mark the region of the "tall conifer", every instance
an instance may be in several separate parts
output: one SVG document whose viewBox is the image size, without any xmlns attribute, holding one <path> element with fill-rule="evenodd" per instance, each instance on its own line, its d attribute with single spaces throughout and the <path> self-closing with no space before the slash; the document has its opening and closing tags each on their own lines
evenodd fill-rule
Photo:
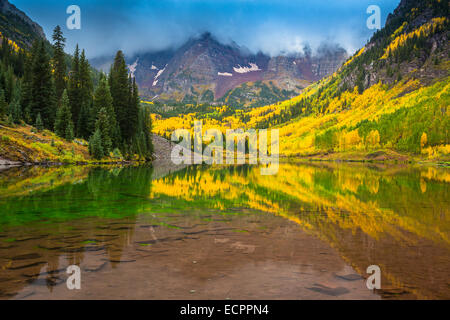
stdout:
<svg viewBox="0 0 450 320">
<path fill-rule="evenodd" d="M 54 69 L 55 91 L 57 101 L 59 101 L 66 87 L 66 68 L 64 48 L 66 39 L 64 37 L 60 26 L 59 25 L 55 27 L 52 38 L 54 42 L 53 47 L 54 51 L 53 62 Z"/>
<path fill-rule="evenodd" d="M 135 131 L 133 124 L 129 122 L 130 102 L 130 89 L 127 69 L 124 57 L 122 51 L 118 51 L 113 64 L 111 68 L 109 82 L 110 80 L 110 88 L 113 101 L 113 106 L 116 114 L 116 118 L 120 128 L 120 130 L 124 144 L 130 143 Z"/>
<path fill-rule="evenodd" d="M 33 62 L 31 84 L 31 116 L 34 123 L 39 112 L 41 114 L 43 123 L 45 128 L 49 129 L 53 127 L 55 115 L 54 84 L 52 80 L 52 72 L 50 64 L 50 60 L 46 50 L 44 41 L 41 41 L 38 48 Z"/>
</svg>

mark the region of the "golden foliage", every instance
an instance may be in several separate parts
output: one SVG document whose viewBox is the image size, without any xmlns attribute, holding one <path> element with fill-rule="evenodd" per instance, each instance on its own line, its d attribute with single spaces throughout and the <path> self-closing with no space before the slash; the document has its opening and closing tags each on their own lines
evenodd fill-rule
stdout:
<svg viewBox="0 0 450 320">
<path fill-rule="evenodd" d="M 393 53 L 397 48 L 403 46 L 407 40 L 412 38 L 415 36 L 420 37 L 418 36 L 426 37 L 436 32 L 436 30 L 444 25 L 447 20 L 444 16 L 439 18 L 434 18 L 429 22 L 425 24 L 411 32 L 405 34 L 401 34 L 395 37 L 393 41 L 389 45 L 386 49 L 384 54 L 381 59 L 385 59 L 389 57 L 389 54 Z M 406 22 L 393 34 L 395 35 L 402 32 Z"/>
</svg>

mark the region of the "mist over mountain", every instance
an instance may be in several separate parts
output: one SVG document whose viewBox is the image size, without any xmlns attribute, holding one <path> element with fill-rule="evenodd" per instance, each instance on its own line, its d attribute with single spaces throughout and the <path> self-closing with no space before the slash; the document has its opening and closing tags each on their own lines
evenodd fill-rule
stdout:
<svg viewBox="0 0 450 320">
<path fill-rule="evenodd" d="M 290 52 L 283 55 L 273 56 L 267 55 L 261 52 L 254 54 L 246 47 L 241 47 L 232 41 L 228 44 L 221 43 L 213 34 L 207 32 L 197 37 L 193 37 L 179 48 L 160 51 L 143 53 L 128 56 L 127 61 L 130 74 L 135 77 L 140 89 L 141 95 L 150 100 L 183 102 L 188 103 L 220 102 L 238 106 L 256 106 L 287 99 L 297 95 L 309 84 L 331 74 L 337 70 L 348 57 L 346 50 L 336 44 L 322 44 L 315 53 L 308 45 L 304 46 L 302 51 Z M 91 59 L 92 64 L 99 69 L 108 71 L 113 57 Z"/>
<path fill-rule="evenodd" d="M 169 0 L 159 1 L 137 0 L 132 1 L 110 0 L 99 0 L 93 1 L 79 0 L 75 3 L 80 6 L 82 17 L 82 30 L 69 30 L 64 26 L 67 18 L 66 8 L 74 3 L 68 0 L 55 1 L 51 0 L 10 0 L 18 7 L 43 26 L 46 34 L 50 34 L 56 25 L 61 25 L 67 40 L 67 51 L 72 53 L 77 43 L 89 53 L 88 58 L 103 56 L 120 49 L 130 55 L 178 48 L 192 38 L 209 31 L 222 43 L 231 45 L 234 40 L 240 47 L 244 46 L 253 54 L 260 52 L 272 57 L 302 52 L 305 44 L 309 44 L 314 54 L 323 43 L 337 43 L 351 54 L 364 45 L 375 31 L 367 28 L 366 21 L 369 16 L 366 11 L 369 5 L 375 4 L 381 7 L 381 21 L 383 26 L 388 15 L 398 4 L 400 0 L 379 0 L 375 3 L 370 0 L 357 0 L 335 1 L 319 0 L 315 1 L 303 0 L 260 0 L 256 1 L 242 0 Z"/>
</svg>

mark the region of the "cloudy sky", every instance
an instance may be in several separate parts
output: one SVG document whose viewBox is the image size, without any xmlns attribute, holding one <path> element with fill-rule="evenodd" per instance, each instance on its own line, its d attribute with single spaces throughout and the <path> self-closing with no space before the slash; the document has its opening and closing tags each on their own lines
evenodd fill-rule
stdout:
<svg viewBox="0 0 450 320">
<path fill-rule="evenodd" d="M 370 15 L 365 12 L 369 5 L 378 5 L 381 9 L 381 21 L 384 26 L 387 15 L 395 9 L 400 0 L 68 0 L 9 0 L 43 27 L 47 37 L 51 36 L 53 28 L 58 24 L 62 26 L 67 40 L 67 51 L 72 52 L 77 42 L 86 50 L 90 58 L 103 55 L 110 55 L 120 48 L 130 55 L 137 52 L 152 51 L 178 46 L 189 38 L 208 31 L 224 42 L 234 41 L 254 52 L 261 51 L 267 54 L 274 55 L 284 52 L 301 51 L 306 42 L 314 49 L 322 43 L 337 43 L 352 53 L 365 44 L 374 31 L 367 28 L 366 21 Z M 67 30 L 66 21 L 69 16 L 66 12 L 68 5 L 78 5 L 81 9 L 81 30 Z"/>
</svg>

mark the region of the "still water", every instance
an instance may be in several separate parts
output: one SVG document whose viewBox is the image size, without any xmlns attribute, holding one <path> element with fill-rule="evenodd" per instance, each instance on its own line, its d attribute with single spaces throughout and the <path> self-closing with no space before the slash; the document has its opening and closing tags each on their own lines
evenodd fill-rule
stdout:
<svg viewBox="0 0 450 320">
<path fill-rule="evenodd" d="M 112 167 L 17 168 L 0 172 L 0 299 L 417 299 L 450 299 L 450 170 L 446 168 L 349 164 L 305 164 L 287 163 L 281 165 L 277 176 L 261 176 L 259 168 L 247 166 L 227 167 L 188 167 L 167 175 L 155 174 L 157 167 Z M 367 268 L 372 264 L 381 268 L 381 290 L 368 290 L 366 286 Z M 65 284 L 69 276 L 66 270 L 71 264 L 81 267 L 81 290 L 69 290 Z"/>
</svg>

